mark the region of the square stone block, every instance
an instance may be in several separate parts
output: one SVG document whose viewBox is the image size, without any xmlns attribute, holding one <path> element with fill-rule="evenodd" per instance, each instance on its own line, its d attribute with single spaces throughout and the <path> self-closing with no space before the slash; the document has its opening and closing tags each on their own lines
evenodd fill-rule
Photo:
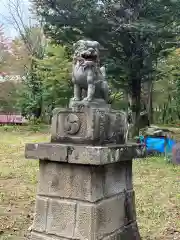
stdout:
<svg viewBox="0 0 180 240">
<path fill-rule="evenodd" d="M 100 239 L 109 234 L 119 229 L 124 225 L 125 217 L 124 202 L 125 204 L 125 197 L 123 194 L 118 196 L 104 200 L 100 201 L 100 203 L 98 204 L 93 204 L 79 203 L 77 207 L 77 220 L 75 232 L 75 238 L 93 240 Z"/>
<path fill-rule="evenodd" d="M 97 210 L 95 205 L 86 203 L 79 203 L 77 206 L 76 226 L 75 233 L 75 239 L 84 239 L 93 240 L 97 239 L 98 234 L 97 233 L 97 215 L 96 217 Z"/>
<path fill-rule="evenodd" d="M 48 204 L 48 199 L 46 198 L 38 197 L 38 195 L 36 199 L 35 214 L 34 219 L 32 227 L 32 229 L 37 231 L 40 232 L 44 232 L 46 229 L 47 216 Z"/>
<path fill-rule="evenodd" d="M 84 144 L 100 144 L 111 143 L 124 144 L 126 139 L 126 134 L 128 130 L 127 117 L 125 112 L 119 111 L 114 111 L 107 108 L 95 108 L 81 107 L 83 108 L 71 109 L 58 109 L 58 108 L 53 111 L 52 125 L 51 132 L 51 141 L 61 143 L 66 142 Z"/>
<path fill-rule="evenodd" d="M 76 203 L 72 202 L 69 202 L 65 200 L 59 200 L 51 199 L 49 202 L 49 206 L 47 220 L 47 226 L 46 230 L 48 234 L 53 234 L 57 236 L 69 238 L 72 238 L 74 233 L 75 223 L 76 207 Z"/>
<path fill-rule="evenodd" d="M 92 137 L 93 133 L 91 123 L 92 125 L 93 119 L 92 112 L 88 111 L 86 113 L 81 111 L 73 112 L 69 109 L 55 109 L 53 112 L 52 124 L 51 129 L 51 138 L 52 142 L 68 142 L 72 141 L 81 143 L 85 138 Z"/>
<path fill-rule="evenodd" d="M 72 164 L 60 163 L 44 161 L 40 161 L 39 181 L 38 188 L 38 194 L 42 196 L 47 196 L 51 197 L 53 196 L 61 198 L 66 198 L 85 201 L 94 202 L 98 201 L 104 198 L 113 196 L 123 192 L 127 190 L 127 180 L 129 184 L 126 174 L 128 164 L 126 162 L 122 162 L 103 166 L 93 166 Z"/>
<path fill-rule="evenodd" d="M 104 185 L 104 196 L 107 197 L 115 195 L 120 193 L 127 189 L 127 185 L 126 180 L 127 182 L 126 175 L 126 162 L 120 162 L 118 163 L 105 165 L 104 180 L 103 179 Z"/>
<path fill-rule="evenodd" d="M 124 202 L 125 198 L 123 194 L 121 195 L 120 195 L 110 199 L 104 200 L 97 206 L 97 213 L 96 211 L 97 217 L 97 223 L 96 221 L 97 227 L 98 237 L 100 238 L 107 234 L 111 233 L 117 230 L 123 226 L 124 224 L 125 211 L 124 210 Z"/>
<path fill-rule="evenodd" d="M 104 167 L 99 167 L 83 165 L 60 163 L 44 161 L 40 161 L 39 183 L 38 192 L 39 195 L 48 196 L 55 196 L 61 198 L 66 198 L 84 200 L 94 202 L 103 198 L 104 197 L 103 190 Z"/>
</svg>

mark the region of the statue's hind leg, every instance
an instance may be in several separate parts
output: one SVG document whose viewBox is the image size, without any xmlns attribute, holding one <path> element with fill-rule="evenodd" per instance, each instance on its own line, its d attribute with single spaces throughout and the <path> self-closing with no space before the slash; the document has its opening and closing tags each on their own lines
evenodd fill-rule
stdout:
<svg viewBox="0 0 180 240">
<path fill-rule="evenodd" d="M 106 102 L 107 104 L 109 100 L 109 88 L 107 82 L 104 81 L 102 84 L 102 90 L 103 98 Z"/>
</svg>

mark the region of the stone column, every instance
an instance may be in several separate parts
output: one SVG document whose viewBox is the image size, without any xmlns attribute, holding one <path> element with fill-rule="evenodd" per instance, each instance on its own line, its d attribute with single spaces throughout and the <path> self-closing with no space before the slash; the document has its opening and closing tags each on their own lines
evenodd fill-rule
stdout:
<svg viewBox="0 0 180 240">
<path fill-rule="evenodd" d="M 34 220 L 32 225 L 31 240 L 60 240 L 67 239 L 90 240 L 139 240 L 140 238 L 136 221 L 135 200 L 135 196 L 132 183 L 132 160 L 136 153 L 136 145 L 130 144 L 118 144 L 112 141 L 108 137 L 109 144 L 98 144 L 99 138 L 95 127 L 103 126 L 102 121 L 107 126 L 105 118 L 97 120 L 97 112 L 95 113 L 89 109 L 83 110 L 72 109 L 67 111 L 60 109 L 55 111 L 52 126 L 52 138 L 50 143 L 26 144 L 26 157 L 32 159 L 39 159 L 39 179 Z M 109 127 L 106 128 L 103 136 L 101 132 L 101 142 L 105 142 L 109 133 Z M 80 131 L 79 135 L 73 132 L 73 127 L 68 126 L 68 122 L 72 124 L 76 123 L 76 130 Z M 65 129 L 71 131 L 71 133 L 66 132 Z M 116 141 L 121 138 L 115 137 Z M 118 124 L 115 120 L 113 124 Z M 117 119 L 114 115 L 113 119 Z"/>
</svg>

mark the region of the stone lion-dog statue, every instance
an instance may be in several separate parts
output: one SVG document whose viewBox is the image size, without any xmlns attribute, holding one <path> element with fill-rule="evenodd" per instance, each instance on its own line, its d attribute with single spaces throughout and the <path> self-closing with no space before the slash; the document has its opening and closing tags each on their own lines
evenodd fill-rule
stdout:
<svg viewBox="0 0 180 240">
<path fill-rule="evenodd" d="M 104 99 L 106 103 L 108 103 L 109 93 L 109 88 L 106 79 L 105 67 L 100 67 L 100 60 L 99 55 L 100 45 L 97 41 L 81 40 L 77 41 L 73 46 L 74 50 L 73 63 L 72 77 L 72 81 L 74 85 L 74 98 L 71 100 L 77 101 L 81 101 L 82 99 L 83 91 L 86 92 L 86 97 L 82 100 L 85 101 L 90 102 L 94 99 Z"/>
</svg>

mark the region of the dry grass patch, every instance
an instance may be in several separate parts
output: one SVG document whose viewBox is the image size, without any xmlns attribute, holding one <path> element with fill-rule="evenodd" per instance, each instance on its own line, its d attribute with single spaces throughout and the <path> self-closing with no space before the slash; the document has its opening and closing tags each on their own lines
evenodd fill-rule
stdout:
<svg viewBox="0 0 180 240">
<path fill-rule="evenodd" d="M 162 239 L 180 239 L 180 167 L 169 164 L 166 163 L 163 158 L 152 158 L 150 159 L 136 162 L 134 165 L 134 185 L 136 194 L 137 210 L 137 216 L 140 229 L 142 237 L 147 240 Z"/>
<path fill-rule="evenodd" d="M 35 196 L 37 182 L 38 162 L 36 161 L 29 161 L 25 160 L 24 155 L 24 149 L 25 143 L 32 142 L 36 142 L 48 141 L 49 136 L 48 138 L 47 134 L 39 133 L 33 133 L 24 131 L 18 132 L 20 131 L 6 132 L 3 127 L 0 131 L 1 138 L 0 151 L 0 240 L 16 240 L 25 239 L 27 230 L 30 225 L 32 220 L 32 216 L 34 208 Z"/>
</svg>

